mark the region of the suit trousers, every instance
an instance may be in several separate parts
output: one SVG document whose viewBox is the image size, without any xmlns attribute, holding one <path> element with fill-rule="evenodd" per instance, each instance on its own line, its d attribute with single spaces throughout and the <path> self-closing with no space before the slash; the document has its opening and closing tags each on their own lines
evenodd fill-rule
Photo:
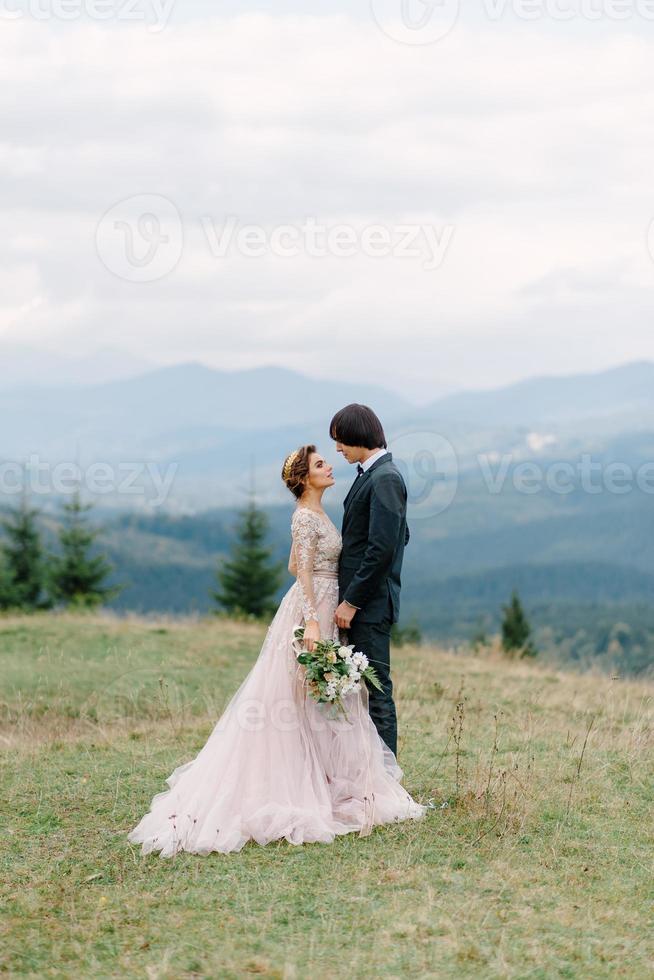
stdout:
<svg viewBox="0 0 654 980">
<path fill-rule="evenodd" d="M 397 756 L 397 720 L 396 709 L 393 697 L 393 686 L 390 674 L 390 636 L 392 623 L 390 615 L 379 623 L 357 622 L 356 614 L 348 631 L 348 644 L 354 644 L 354 649 L 364 653 L 375 670 L 384 690 L 379 691 L 367 682 L 369 697 L 369 713 L 381 738 L 392 751 Z"/>
</svg>

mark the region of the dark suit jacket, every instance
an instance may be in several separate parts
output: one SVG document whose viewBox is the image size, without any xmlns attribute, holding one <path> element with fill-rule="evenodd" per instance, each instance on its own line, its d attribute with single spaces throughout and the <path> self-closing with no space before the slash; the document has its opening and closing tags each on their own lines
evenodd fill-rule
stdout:
<svg viewBox="0 0 654 980">
<path fill-rule="evenodd" d="M 401 571 L 404 549 L 410 535 L 406 521 L 407 493 L 404 479 L 392 460 L 392 454 L 387 453 L 373 464 L 367 471 L 356 478 L 344 502 L 342 533 L 343 544 L 339 565 L 339 599 L 360 608 L 355 617 L 357 621 L 380 622 L 388 616 L 393 623 L 398 620 L 400 607 Z"/>
</svg>

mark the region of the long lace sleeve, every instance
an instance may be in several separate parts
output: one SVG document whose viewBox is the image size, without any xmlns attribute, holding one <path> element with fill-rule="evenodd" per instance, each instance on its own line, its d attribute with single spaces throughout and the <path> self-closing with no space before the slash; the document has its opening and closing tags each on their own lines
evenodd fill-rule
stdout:
<svg viewBox="0 0 654 980">
<path fill-rule="evenodd" d="M 305 508 L 298 508 L 294 513 L 291 526 L 293 543 L 292 550 L 296 577 L 302 600 L 302 608 L 305 622 L 318 619 L 313 583 L 313 574 L 314 562 L 318 537 L 318 528 L 314 516 Z"/>
</svg>

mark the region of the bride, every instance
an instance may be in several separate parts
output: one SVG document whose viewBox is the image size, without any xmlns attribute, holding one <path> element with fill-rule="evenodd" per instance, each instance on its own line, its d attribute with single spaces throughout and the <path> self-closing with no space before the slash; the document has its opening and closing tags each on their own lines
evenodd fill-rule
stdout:
<svg viewBox="0 0 654 980">
<path fill-rule="evenodd" d="M 291 522 L 292 543 L 288 569 L 297 579 L 283 598 L 267 632 L 260 654 L 195 759 L 178 766 L 166 780 L 170 788 L 154 796 L 149 810 L 127 836 L 130 842 L 142 845 L 142 853 L 160 852 L 161 857 L 172 857 L 181 850 L 202 855 L 239 851 L 250 839 L 261 845 L 284 838 L 291 844 L 333 841 L 336 835 L 356 832 L 366 836 L 374 825 L 424 817 L 426 807 L 414 801 L 401 784 L 402 772 L 392 751 L 382 741 L 369 715 L 366 684 L 342 698 L 348 718 L 336 717 L 332 705 L 315 703 L 306 692 L 303 667 L 297 663 L 293 629 L 305 625 L 304 644 L 310 651 L 320 638 L 342 640 L 333 619 L 338 603 L 338 565 L 342 537 L 322 507 L 323 492 L 334 483 L 332 468 L 311 444 L 291 453 L 283 465 L 282 478 L 298 501 Z"/>
</svg>

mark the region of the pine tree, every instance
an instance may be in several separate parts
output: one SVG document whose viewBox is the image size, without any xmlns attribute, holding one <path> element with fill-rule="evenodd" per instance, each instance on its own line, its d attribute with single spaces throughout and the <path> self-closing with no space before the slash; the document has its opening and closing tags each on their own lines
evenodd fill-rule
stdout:
<svg viewBox="0 0 654 980">
<path fill-rule="evenodd" d="M 6 561 L 4 553 L 0 552 L 0 610 L 4 610 L 11 609 L 15 604 L 12 578 Z"/>
<path fill-rule="evenodd" d="M 504 617 L 502 623 L 502 646 L 505 652 L 513 654 L 519 650 L 521 657 L 534 656 L 538 653 L 530 640 L 531 628 L 516 590 L 514 588 L 509 605 L 503 606 Z"/>
<path fill-rule="evenodd" d="M 39 511 L 29 506 L 27 491 L 23 489 L 19 504 L 2 523 L 6 537 L 2 545 L 2 571 L 0 575 L 0 608 L 17 608 L 27 611 L 49 607 L 49 602 L 44 596 L 45 572 L 42 545 L 36 521 Z"/>
<path fill-rule="evenodd" d="M 100 533 L 100 529 L 89 527 L 85 514 L 92 508 L 92 504 L 82 504 L 79 488 L 76 488 L 72 499 L 63 504 L 64 518 L 58 536 L 62 554 L 52 556 L 49 577 L 50 590 L 54 598 L 65 605 L 92 609 L 98 607 L 122 591 L 123 585 L 106 586 L 102 583 L 113 570 L 103 554 L 91 555 L 90 551 Z"/>
<path fill-rule="evenodd" d="M 259 618 L 274 612 L 273 598 L 281 582 L 282 565 L 271 562 L 271 550 L 264 545 L 269 522 L 264 512 L 258 509 L 253 498 L 240 514 L 236 537 L 230 558 L 223 563 L 216 573 L 219 589 L 209 594 L 229 613 L 252 615 Z"/>
</svg>

